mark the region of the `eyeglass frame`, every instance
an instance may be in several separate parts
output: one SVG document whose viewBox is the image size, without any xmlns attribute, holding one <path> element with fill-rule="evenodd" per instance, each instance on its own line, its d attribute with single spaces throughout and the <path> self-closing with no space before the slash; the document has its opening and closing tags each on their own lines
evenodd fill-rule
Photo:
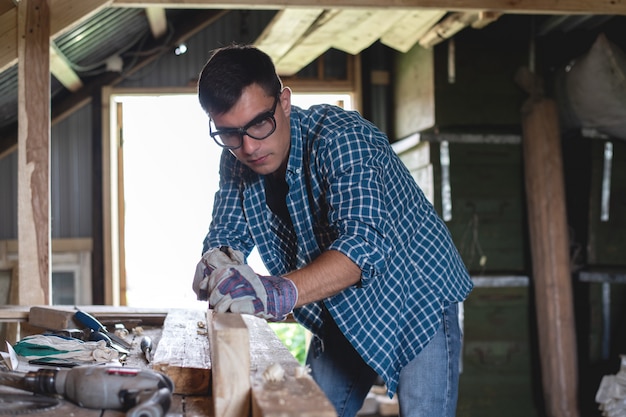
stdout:
<svg viewBox="0 0 626 417">
<path fill-rule="evenodd" d="M 275 95 L 275 100 L 272 109 L 264 113 L 260 114 L 242 127 L 236 128 L 229 128 L 213 131 L 212 127 L 215 123 L 211 117 L 209 121 L 209 133 L 217 145 L 228 150 L 235 150 L 243 146 L 243 139 L 244 135 L 256 140 L 263 140 L 269 137 L 275 132 L 277 125 L 275 114 L 280 97 L 280 93 Z M 248 133 L 247 130 L 254 125 L 269 118 L 273 123 L 273 127 L 269 133 L 263 137 L 256 137 Z M 216 137 L 224 134 L 238 134 L 240 139 L 239 145 L 233 146 L 226 145 L 220 142 Z"/>
</svg>

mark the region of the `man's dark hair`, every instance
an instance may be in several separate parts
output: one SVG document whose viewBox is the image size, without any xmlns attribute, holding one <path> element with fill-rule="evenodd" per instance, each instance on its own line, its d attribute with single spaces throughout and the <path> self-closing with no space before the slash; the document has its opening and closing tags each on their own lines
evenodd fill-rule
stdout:
<svg viewBox="0 0 626 417">
<path fill-rule="evenodd" d="M 234 44 L 214 50 L 201 72 L 198 83 L 198 95 L 200 103 L 205 112 L 213 114 L 222 114 L 232 108 L 241 96 L 244 88 L 256 83 L 270 96 L 277 96 L 282 89 L 282 82 L 276 72 L 274 64 L 268 55 L 255 47 L 248 45 Z"/>
</svg>

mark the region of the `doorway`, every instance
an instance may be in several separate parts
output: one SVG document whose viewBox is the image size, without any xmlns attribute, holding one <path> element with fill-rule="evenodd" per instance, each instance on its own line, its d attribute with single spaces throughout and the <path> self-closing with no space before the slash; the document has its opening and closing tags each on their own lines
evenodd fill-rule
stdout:
<svg viewBox="0 0 626 417">
<path fill-rule="evenodd" d="M 218 188 L 218 172 L 221 149 L 216 146 L 208 135 L 208 119 L 199 105 L 195 94 L 167 94 L 163 95 L 115 95 L 115 103 L 122 103 L 123 149 L 123 204 L 124 219 L 123 224 L 125 272 L 126 304 L 133 307 L 206 308 L 206 302 L 197 301 L 191 287 L 195 267 L 201 255 L 202 244 L 210 223 L 214 194 Z M 311 104 L 325 102 L 339 105 L 347 109 L 353 109 L 351 94 L 293 94 L 291 103 L 307 109 Z M 257 273 L 268 273 L 255 250 L 247 260 Z"/>
</svg>

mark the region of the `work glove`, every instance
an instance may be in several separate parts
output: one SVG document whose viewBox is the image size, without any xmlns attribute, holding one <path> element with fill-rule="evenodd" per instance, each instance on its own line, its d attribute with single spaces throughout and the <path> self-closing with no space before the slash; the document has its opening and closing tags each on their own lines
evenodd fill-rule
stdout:
<svg viewBox="0 0 626 417">
<path fill-rule="evenodd" d="M 197 295 L 197 300 L 207 300 L 209 293 L 207 289 L 209 277 L 214 270 L 225 266 L 236 265 L 240 265 L 244 263 L 244 257 L 243 253 L 226 246 L 222 246 L 218 248 L 212 248 L 206 251 L 197 265 L 192 286 L 193 290 Z"/>
<path fill-rule="evenodd" d="M 291 280 L 278 276 L 262 276 L 257 274 L 247 265 L 234 265 L 216 269 L 210 276 L 208 285 L 209 297 L 209 306 L 217 312 L 229 312 L 244 314 L 250 314 L 271 321 L 282 321 L 294 309 L 298 296 L 297 288 Z"/>
</svg>

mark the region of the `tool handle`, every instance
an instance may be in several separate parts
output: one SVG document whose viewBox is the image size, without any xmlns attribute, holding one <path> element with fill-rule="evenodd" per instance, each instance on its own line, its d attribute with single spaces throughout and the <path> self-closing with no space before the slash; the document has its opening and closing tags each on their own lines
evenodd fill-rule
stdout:
<svg viewBox="0 0 626 417">
<path fill-rule="evenodd" d="M 74 316 L 76 319 L 84 325 L 95 331 L 99 331 L 106 332 L 106 328 L 94 317 L 90 314 L 81 310 L 77 310 Z"/>
<path fill-rule="evenodd" d="M 171 391 L 167 388 L 161 388 L 155 392 L 148 400 L 141 402 L 136 406 L 127 411 L 126 417 L 161 417 L 165 416 L 171 405 Z"/>
</svg>

